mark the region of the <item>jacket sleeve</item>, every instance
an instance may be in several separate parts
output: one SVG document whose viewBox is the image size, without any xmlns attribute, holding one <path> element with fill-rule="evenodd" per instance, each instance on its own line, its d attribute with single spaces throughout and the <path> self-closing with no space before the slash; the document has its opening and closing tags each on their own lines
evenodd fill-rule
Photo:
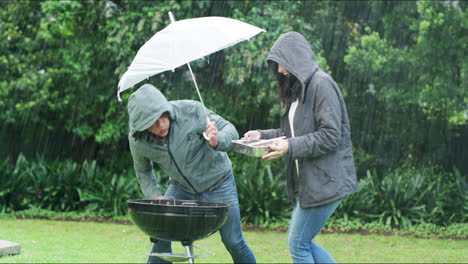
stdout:
<svg viewBox="0 0 468 264">
<path fill-rule="evenodd" d="M 156 177 L 153 171 L 152 161 L 142 156 L 136 148 L 134 138 L 129 139 L 129 143 L 134 165 L 135 172 L 142 191 L 146 199 L 153 199 L 157 196 L 162 194 Z"/>
<path fill-rule="evenodd" d="M 215 123 L 216 126 L 218 130 L 218 144 L 215 149 L 221 151 L 225 152 L 229 151 L 232 147 L 232 140 L 237 140 L 239 139 L 239 135 L 235 127 L 235 126 L 212 111 L 208 109 L 207 109 L 210 121 Z"/>
<path fill-rule="evenodd" d="M 318 82 L 313 104 L 314 110 L 314 114 L 316 125 L 316 130 L 309 134 L 288 139 L 289 143 L 289 150 L 290 154 L 293 159 L 302 158 L 314 158 L 335 150 L 338 146 L 341 136 L 341 124 L 342 116 L 341 105 L 337 94 L 335 88 L 330 80 L 323 78 L 321 78 Z"/>
<path fill-rule="evenodd" d="M 279 129 L 269 129 L 267 130 L 258 130 L 260 133 L 260 138 L 263 139 L 270 139 L 278 137 L 282 136 L 281 135 L 281 130 Z"/>
</svg>

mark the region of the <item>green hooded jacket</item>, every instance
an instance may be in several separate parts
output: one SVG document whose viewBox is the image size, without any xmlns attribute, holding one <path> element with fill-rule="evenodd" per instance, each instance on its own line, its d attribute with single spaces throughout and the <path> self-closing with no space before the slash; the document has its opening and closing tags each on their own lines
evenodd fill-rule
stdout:
<svg viewBox="0 0 468 264">
<path fill-rule="evenodd" d="M 153 167 L 160 169 L 170 177 L 171 183 L 189 193 L 202 193 L 213 187 L 232 172 L 232 164 L 226 152 L 232 147 L 232 140 L 237 140 L 239 136 L 234 126 L 210 110 L 206 109 L 211 121 L 215 123 L 218 129 L 218 145 L 213 149 L 204 138 L 202 133 L 206 130 L 207 120 L 202 104 L 196 101 L 188 100 L 168 101 L 158 89 L 149 84 L 145 84 L 131 95 L 128 102 L 129 124 L 129 144 L 134 163 L 134 168 L 143 193 L 146 198 L 153 198 L 161 193 L 158 182 L 153 171 Z M 170 122 L 169 134 L 162 139 L 146 131 L 165 112 L 169 112 Z"/>
</svg>

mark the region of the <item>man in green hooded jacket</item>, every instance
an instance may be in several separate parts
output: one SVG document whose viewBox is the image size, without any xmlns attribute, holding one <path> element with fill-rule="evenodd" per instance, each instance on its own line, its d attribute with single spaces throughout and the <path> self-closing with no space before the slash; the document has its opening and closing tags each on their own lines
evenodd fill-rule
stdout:
<svg viewBox="0 0 468 264">
<path fill-rule="evenodd" d="M 179 200 L 199 200 L 226 203 L 230 205 L 226 223 L 219 230 L 223 243 L 231 255 L 234 263 L 256 263 L 255 257 L 243 238 L 241 227 L 238 197 L 231 162 L 226 152 L 232 147 L 232 141 L 240 137 L 232 124 L 208 109 L 204 109 L 201 103 L 190 100 L 168 101 L 162 93 L 155 87 L 146 83 L 131 95 L 128 102 L 129 124 L 129 143 L 134 164 L 134 168 L 144 196 L 149 199 L 160 199 L 166 197 L 172 197 Z M 170 184 L 164 196 L 162 196 L 158 182 L 153 171 L 154 167 L 161 170 L 170 177 Z M 164 253 L 171 252 L 170 241 L 153 241 L 152 252 L 157 253 Z M 163 261 L 156 257 L 149 257 L 148 262 L 162 263 Z M 204 131 L 210 140 L 204 140 Z M 207 122 L 206 113 L 211 121 Z"/>
</svg>

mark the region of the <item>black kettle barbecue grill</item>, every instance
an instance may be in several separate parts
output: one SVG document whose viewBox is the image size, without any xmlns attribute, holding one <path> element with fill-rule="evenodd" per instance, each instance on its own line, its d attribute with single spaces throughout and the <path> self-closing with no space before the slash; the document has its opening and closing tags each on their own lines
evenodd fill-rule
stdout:
<svg viewBox="0 0 468 264">
<path fill-rule="evenodd" d="M 203 256 L 199 255 L 193 255 L 193 242 L 206 237 L 216 232 L 226 221 L 229 205 L 224 203 L 186 200 L 128 200 L 129 213 L 135 225 L 152 239 L 175 241 L 180 241 L 185 248 L 187 255 L 167 253 L 151 253 L 151 249 L 148 257 L 156 256 L 162 259 L 175 262 L 188 260 L 190 263 L 194 263 L 194 258 Z"/>
</svg>

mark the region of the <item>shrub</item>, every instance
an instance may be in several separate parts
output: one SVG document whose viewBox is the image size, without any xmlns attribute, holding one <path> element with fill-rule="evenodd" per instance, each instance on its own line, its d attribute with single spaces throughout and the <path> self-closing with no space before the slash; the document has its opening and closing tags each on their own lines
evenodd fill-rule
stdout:
<svg viewBox="0 0 468 264">
<path fill-rule="evenodd" d="M 126 201 L 131 198 L 137 198 L 142 195 L 132 169 L 120 174 L 111 173 L 104 169 L 97 168 L 95 161 L 90 162 L 84 161 L 81 165 L 70 161 L 60 162 L 56 161 L 48 162 L 39 156 L 35 161 L 27 161 L 24 156 L 20 155 L 15 165 L 11 167 L 6 160 L 0 164 L 0 212 L 6 213 L 33 208 L 38 208 L 62 212 L 81 211 L 107 212 L 116 215 L 126 215 L 127 205 Z"/>
<path fill-rule="evenodd" d="M 368 171 L 366 176 L 359 181 L 358 192 L 348 197 L 343 201 L 327 224 L 327 228 L 336 227 L 342 230 L 355 230 L 360 228 L 386 230 L 398 229 L 420 234 L 424 232 L 438 232 L 437 227 L 451 227 L 444 232 L 458 236 L 468 228 L 463 225 L 452 227 L 456 223 L 465 223 L 467 219 L 468 200 L 465 178 L 456 170 L 449 172 L 440 172 L 435 167 L 419 168 L 406 166 L 379 175 L 374 171 Z M 21 154 L 14 165 L 10 165 L 7 159 L 0 163 L 0 213 L 11 213 L 23 210 L 36 208 L 59 212 L 86 212 L 99 214 L 126 215 L 128 199 L 135 199 L 142 196 L 133 168 L 117 173 L 104 168 L 98 168 L 95 161 L 79 163 L 69 161 L 46 161 L 41 156 L 30 162 Z M 285 180 L 281 178 L 284 171 L 281 161 L 265 161 L 235 154 L 232 158 L 238 193 L 241 213 L 243 223 L 263 227 L 286 227 L 291 214 L 292 205 L 288 200 Z M 168 177 L 156 172 L 164 191 L 168 184 Z"/>
<path fill-rule="evenodd" d="M 433 167 L 416 169 L 412 167 L 403 167 L 387 173 L 379 177 L 375 171 L 367 171 L 367 176 L 360 180 L 358 192 L 346 198 L 337 210 L 335 215 L 340 218 L 355 217 L 367 222 L 372 222 L 376 220 L 386 225 L 406 229 L 417 223 L 430 223 L 438 225 L 447 225 L 453 223 L 466 221 L 466 210 L 467 206 L 466 183 L 462 177 L 457 171 L 453 173 L 439 172 Z"/>
<path fill-rule="evenodd" d="M 9 165 L 9 160 L 5 159 L 0 165 L 0 212 L 5 213 L 26 208 L 27 208 L 28 202 L 25 191 L 30 181 L 28 176 L 30 171 L 28 163 L 24 157 L 25 156 L 20 155 L 17 160 L 16 165 L 13 167 Z"/>
<path fill-rule="evenodd" d="M 259 159 L 245 158 L 243 157 L 235 160 L 237 166 L 234 166 L 242 220 L 245 223 L 250 223 L 260 227 L 264 227 L 282 224 L 289 219 L 291 212 L 291 204 L 287 198 L 287 193 L 285 181 L 281 178 L 282 170 L 278 162 L 266 162 Z"/>
<path fill-rule="evenodd" d="M 457 223 L 449 225 L 446 229 L 445 234 L 447 236 L 463 237 L 467 238 L 468 236 L 468 223 Z"/>
<path fill-rule="evenodd" d="M 79 190 L 80 201 L 86 202 L 86 210 L 97 212 L 109 212 L 115 215 L 125 215 L 127 211 L 127 200 L 138 198 L 140 196 L 140 188 L 137 180 L 132 171 L 129 171 L 124 174 L 119 175 L 107 172 L 101 173 L 100 177 L 93 178 L 90 182 L 93 184 L 89 184 L 84 188 Z"/>
</svg>

